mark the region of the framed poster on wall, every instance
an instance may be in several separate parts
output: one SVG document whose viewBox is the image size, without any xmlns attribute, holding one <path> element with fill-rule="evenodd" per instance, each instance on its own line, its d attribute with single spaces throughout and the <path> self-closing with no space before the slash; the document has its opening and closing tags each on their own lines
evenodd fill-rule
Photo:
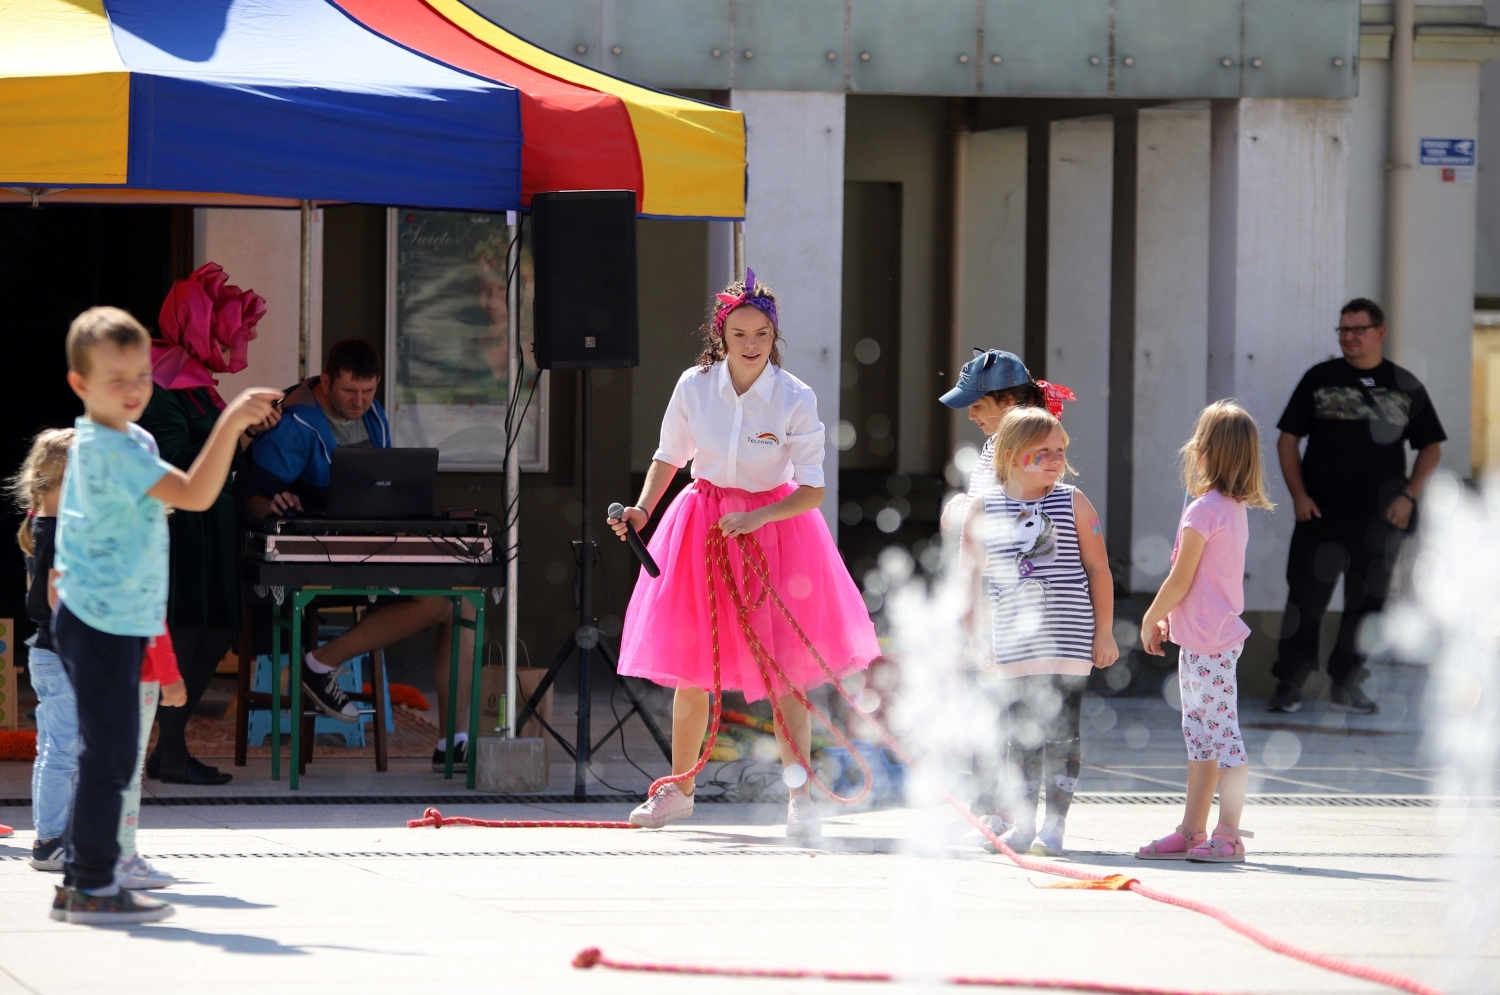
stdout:
<svg viewBox="0 0 1500 995">
<path fill-rule="evenodd" d="M 515 450 L 522 471 L 547 470 L 548 376 L 536 368 L 533 350 L 534 271 L 527 238 L 522 237 L 519 263 L 514 266 L 518 294 L 509 294 L 506 265 L 512 231 L 505 214 L 440 211 L 395 206 L 387 211 L 387 408 L 396 447 L 437 447 L 443 471 L 501 471 L 504 466 L 508 422 L 517 423 Z M 519 300 L 519 351 L 510 347 L 510 302 Z"/>
</svg>

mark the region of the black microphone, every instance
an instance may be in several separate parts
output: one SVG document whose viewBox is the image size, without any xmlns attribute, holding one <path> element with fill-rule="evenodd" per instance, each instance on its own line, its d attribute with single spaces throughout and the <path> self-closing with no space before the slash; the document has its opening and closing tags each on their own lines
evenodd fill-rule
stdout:
<svg viewBox="0 0 1500 995">
<path fill-rule="evenodd" d="M 640 538 L 636 530 L 625 517 L 625 507 L 617 502 L 610 505 L 608 509 L 608 516 L 613 519 L 623 521 L 627 530 L 627 542 L 649 575 L 653 578 L 660 577 L 660 569 L 647 548 Z"/>
</svg>

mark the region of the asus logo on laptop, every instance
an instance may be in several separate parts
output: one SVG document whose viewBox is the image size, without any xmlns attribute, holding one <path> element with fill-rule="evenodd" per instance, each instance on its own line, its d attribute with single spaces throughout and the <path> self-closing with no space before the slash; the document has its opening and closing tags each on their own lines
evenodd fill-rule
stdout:
<svg viewBox="0 0 1500 995">
<path fill-rule="evenodd" d="M 378 480 L 374 482 L 376 487 L 387 487 L 392 486 L 392 481 L 387 480 L 385 481 L 380 481 Z"/>
</svg>

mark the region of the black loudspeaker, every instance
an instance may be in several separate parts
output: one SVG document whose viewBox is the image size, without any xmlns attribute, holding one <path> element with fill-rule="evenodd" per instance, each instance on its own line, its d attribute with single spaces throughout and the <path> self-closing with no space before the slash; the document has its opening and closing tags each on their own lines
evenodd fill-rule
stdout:
<svg viewBox="0 0 1500 995">
<path fill-rule="evenodd" d="M 535 267 L 534 325 L 536 362 L 541 369 L 625 368 L 639 365 L 635 191 L 628 190 L 541 192 L 532 198 L 532 248 Z"/>
</svg>

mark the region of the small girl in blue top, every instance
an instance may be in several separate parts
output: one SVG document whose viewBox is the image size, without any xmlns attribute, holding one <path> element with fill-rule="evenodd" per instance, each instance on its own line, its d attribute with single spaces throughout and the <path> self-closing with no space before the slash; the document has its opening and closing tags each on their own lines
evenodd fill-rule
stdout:
<svg viewBox="0 0 1500 995">
<path fill-rule="evenodd" d="M 140 668 L 147 640 L 164 631 L 168 573 L 165 505 L 189 511 L 204 511 L 219 497 L 241 431 L 267 418 L 280 392 L 256 388 L 244 392 L 228 405 L 191 468 L 185 473 L 160 458 L 152 435 L 135 425 L 152 393 L 152 359 L 148 334 L 133 317 L 118 308 L 95 307 L 76 317 L 67 335 L 68 384 L 83 402 L 86 414 L 77 419 L 58 511 L 53 582 L 57 597 L 52 622 L 53 643 L 76 695 L 80 749 L 73 808 L 65 832 L 64 885 L 57 889 L 51 917 L 73 923 L 122 924 L 160 920 L 173 913 L 170 905 L 120 889 L 115 880 L 122 795 L 138 762 Z"/>
</svg>

